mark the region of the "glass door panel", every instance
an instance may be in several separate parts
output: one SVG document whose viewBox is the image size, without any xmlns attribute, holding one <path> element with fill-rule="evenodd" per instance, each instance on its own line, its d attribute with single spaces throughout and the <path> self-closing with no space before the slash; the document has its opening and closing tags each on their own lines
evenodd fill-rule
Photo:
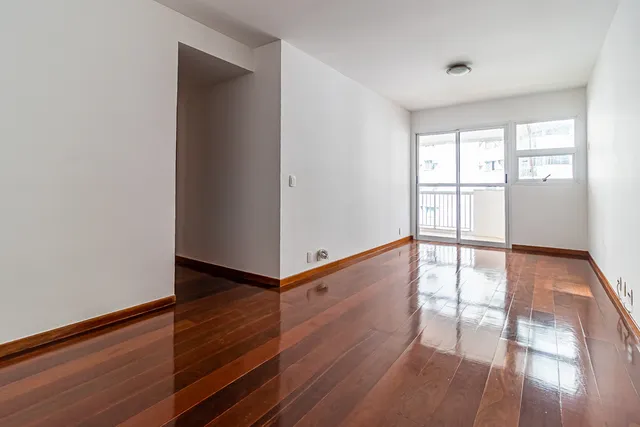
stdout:
<svg viewBox="0 0 640 427">
<path fill-rule="evenodd" d="M 460 133 L 460 182 L 463 184 L 480 183 L 484 184 L 505 182 L 505 128 L 492 129 L 463 132 Z"/>
<path fill-rule="evenodd" d="M 461 187 L 461 240 L 473 242 L 485 242 L 493 244 L 504 244 L 506 241 L 506 220 L 505 187 Z"/>
<path fill-rule="evenodd" d="M 460 132 L 460 178 L 461 224 L 460 242 L 476 244 L 480 242 L 491 245 L 506 245 L 506 225 L 505 142 L 505 128 L 488 129 Z"/>
<path fill-rule="evenodd" d="M 418 195 L 418 232 L 419 236 L 441 240 L 455 241 L 457 238 L 457 195 L 455 186 L 443 187 L 431 187 L 420 185 Z"/>
<path fill-rule="evenodd" d="M 422 135 L 418 137 L 417 150 L 418 163 L 417 167 L 418 177 L 417 229 L 419 237 L 435 240 L 455 242 L 458 236 L 457 227 L 457 132 L 428 135 Z"/>
<path fill-rule="evenodd" d="M 417 152 L 418 162 L 418 182 L 421 184 L 455 184 L 457 180 L 456 157 L 456 133 L 448 133 L 444 134 L 422 135 L 418 136 L 418 148 Z"/>
</svg>

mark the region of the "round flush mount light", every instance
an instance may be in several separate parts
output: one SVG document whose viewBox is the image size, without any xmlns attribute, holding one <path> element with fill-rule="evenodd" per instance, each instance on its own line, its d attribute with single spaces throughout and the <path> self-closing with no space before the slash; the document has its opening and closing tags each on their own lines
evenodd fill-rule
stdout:
<svg viewBox="0 0 640 427">
<path fill-rule="evenodd" d="M 468 64 L 464 63 L 456 63 L 449 66 L 448 65 L 447 71 L 446 69 L 447 74 L 454 76 L 462 76 L 468 74 L 472 71 L 471 67 Z"/>
</svg>

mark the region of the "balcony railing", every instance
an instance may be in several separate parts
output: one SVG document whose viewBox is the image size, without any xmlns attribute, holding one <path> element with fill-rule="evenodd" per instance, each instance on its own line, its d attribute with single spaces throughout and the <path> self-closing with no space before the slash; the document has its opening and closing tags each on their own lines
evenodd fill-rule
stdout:
<svg viewBox="0 0 640 427">
<path fill-rule="evenodd" d="M 426 229 L 449 231 L 456 230 L 457 214 L 457 210 L 456 195 L 455 191 L 425 191 L 421 190 L 419 200 L 419 224 L 421 228 Z M 469 232 L 473 231 L 474 220 L 473 217 L 473 193 L 463 193 L 461 195 L 460 205 L 461 215 L 460 221 L 461 231 L 465 232 Z"/>
</svg>

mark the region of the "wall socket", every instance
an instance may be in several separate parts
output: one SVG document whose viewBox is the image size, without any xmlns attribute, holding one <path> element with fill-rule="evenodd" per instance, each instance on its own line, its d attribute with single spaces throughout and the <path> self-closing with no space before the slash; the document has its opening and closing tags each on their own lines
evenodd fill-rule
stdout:
<svg viewBox="0 0 640 427">
<path fill-rule="evenodd" d="M 616 286 L 616 291 L 618 295 L 619 298 L 621 298 L 623 294 L 622 293 L 622 288 L 623 284 L 622 277 L 621 277 L 617 279 Z"/>
<path fill-rule="evenodd" d="M 398 228 L 398 235 L 401 236 L 402 234 L 402 229 L 400 228 Z"/>
<path fill-rule="evenodd" d="M 633 310 L 634 299 L 633 294 L 633 290 L 628 287 L 626 281 L 624 281 L 622 277 L 618 277 L 616 289 L 618 296 L 621 301 L 623 306 L 630 312 Z"/>
<path fill-rule="evenodd" d="M 313 252 L 307 252 L 307 263 L 312 263 L 313 261 Z"/>
</svg>

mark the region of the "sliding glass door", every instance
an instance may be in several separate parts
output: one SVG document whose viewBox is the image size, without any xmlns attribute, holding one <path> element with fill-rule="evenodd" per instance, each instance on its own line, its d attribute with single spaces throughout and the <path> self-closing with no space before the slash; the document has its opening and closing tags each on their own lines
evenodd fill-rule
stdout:
<svg viewBox="0 0 640 427">
<path fill-rule="evenodd" d="M 418 175 L 418 213 L 418 236 L 440 241 L 456 242 L 458 237 L 457 166 L 457 134 L 455 133 L 424 135 L 418 135 L 417 151 L 418 165 L 417 171 Z"/>
<path fill-rule="evenodd" d="M 417 136 L 417 234 L 419 239 L 458 243 L 476 244 L 503 247 L 507 246 L 507 204 L 505 127 L 422 135 Z"/>
</svg>

